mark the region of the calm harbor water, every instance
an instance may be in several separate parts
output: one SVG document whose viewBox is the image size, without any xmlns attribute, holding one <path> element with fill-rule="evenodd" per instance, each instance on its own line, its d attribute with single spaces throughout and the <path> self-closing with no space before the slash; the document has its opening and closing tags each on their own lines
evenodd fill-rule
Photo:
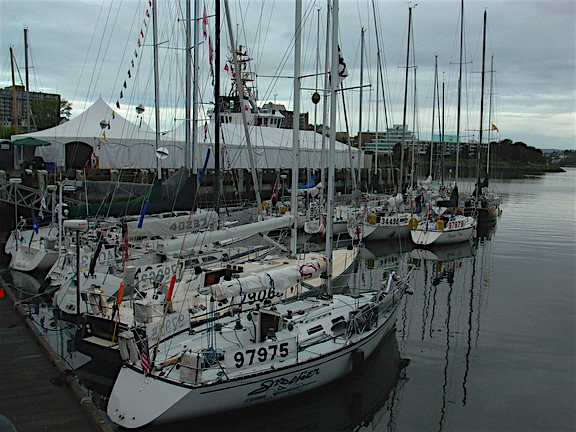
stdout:
<svg viewBox="0 0 576 432">
<path fill-rule="evenodd" d="M 148 426 L 144 431 L 452 431 L 576 431 L 576 169 L 568 169 L 566 173 L 550 174 L 538 178 L 491 182 L 503 194 L 502 213 L 496 225 L 479 228 L 480 237 L 475 243 L 427 250 L 416 249 L 408 242 L 367 244 L 358 265 L 359 275 L 354 284 L 360 288 L 379 284 L 384 267 L 409 260 L 416 266 L 411 283 L 415 295 L 407 296 L 398 319 L 395 333 L 390 335 L 367 362 L 363 377 L 349 377 L 318 390 L 257 407 L 168 425 Z M 112 383 L 113 373 L 105 374 L 106 365 L 77 353 L 67 339 L 71 329 L 45 330 L 57 348 L 78 372 L 98 403 Z M 15 284 L 33 293 L 39 283 L 29 276 L 12 272 Z M 42 322 L 49 329 L 51 324 L 46 319 Z"/>
</svg>

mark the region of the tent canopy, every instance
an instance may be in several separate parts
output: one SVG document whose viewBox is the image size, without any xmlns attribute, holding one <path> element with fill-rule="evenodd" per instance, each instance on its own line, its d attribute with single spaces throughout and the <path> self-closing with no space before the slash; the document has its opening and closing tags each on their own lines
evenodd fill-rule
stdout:
<svg viewBox="0 0 576 432">
<path fill-rule="evenodd" d="M 16 146 L 48 146 L 52 143 L 31 137 L 27 137 L 25 138 L 18 139 L 10 142 Z"/>
</svg>

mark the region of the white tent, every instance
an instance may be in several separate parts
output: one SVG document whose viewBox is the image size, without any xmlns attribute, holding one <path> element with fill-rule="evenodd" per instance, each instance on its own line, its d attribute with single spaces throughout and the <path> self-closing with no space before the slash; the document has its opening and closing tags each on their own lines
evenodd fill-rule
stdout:
<svg viewBox="0 0 576 432">
<path fill-rule="evenodd" d="M 253 150 L 256 168 L 292 168 L 293 130 L 273 127 L 257 126 L 250 125 L 248 129 Z M 221 167 L 225 169 L 234 168 L 250 168 L 249 155 L 247 149 L 247 142 L 243 125 L 232 123 L 223 123 L 220 142 L 222 159 Z M 318 168 L 327 164 L 329 139 L 325 141 L 325 154 L 322 153 L 322 135 L 312 131 L 300 130 L 300 135 L 299 168 Z M 214 123 L 209 123 L 207 129 L 200 128 L 195 160 L 195 166 L 202 168 L 206 156 L 209 149 L 212 151 L 207 168 L 214 168 Z M 355 148 L 351 148 L 346 144 L 336 142 L 335 167 L 339 169 L 353 166 L 357 166 L 359 151 Z M 167 141 L 179 142 L 184 139 L 184 131 L 181 127 L 172 133 L 168 133 L 166 137 Z"/>
<path fill-rule="evenodd" d="M 72 165 L 83 166 L 89 158 L 94 166 L 105 169 L 157 168 L 155 132 L 144 121 L 138 124 L 132 123 L 121 116 L 105 103 L 101 97 L 93 105 L 80 115 L 65 123 L 49 129 L 31 133 L 12 136 L 12 140 L 28 137 L 32 137 L 50 142 L 52 145 L 36 149 L 35 156 L 41 156 L 46 162 L 63 166 L 65 162 L 68 168 Z M 162 142 L 161 146 L 168 148 L 169 154 L 167 159 L 162 160 L 162 167 L 169 168 L 181 168 L 184 157 L 184 143 Z"/>
<path fill-rule="evenodd" d="M 100 98 L 83 113 L 67 122 L 47 130 L 12 136 L 12 140 L 28 137 L 32 137 L 50 142 L 50 146 L 38 147 L 35 152 L 35 156 L 41 156 L 45 162 L 61 166 L 81 168 L 90 160 L 91 166 L 106 169 L 153 169 L 157 167 L 155 132 L 143 121 L 138 124 L 133 123 L 120 116 Z M 292 168 L 292 130 L 261 126 L 249 126 L 250 138 L 253 146 L 256 168 Z M 244 129 L 242 124 L 222 124 L 221 141 L 221 168 L 226 169 L 251 168 Z M 318 168 L 327 163 L 327 152 L 323 154 L 321 147 L 322 136 L 312 131 L 301 130 L 300 136 L 299 168 Z M 168 149 L 169 156 L 161 161 L 162 168 L 179 168 L 183 166 L 185 158 L 184 123 L 179 128 L 162 136 L 160 145 Z M 212 153 L 207 167 L 214 168 L 214 123 L 210 123 L 206 131 L 200 130 L 194 166 L 201 169 L 209 148 Z M 359 152 L 356 148 L 349 149 L 348 145 L 336 142 L 336 169 L 357 166 Z M 327 138 L 324 146 L 329 145 Z"/>
</svg>

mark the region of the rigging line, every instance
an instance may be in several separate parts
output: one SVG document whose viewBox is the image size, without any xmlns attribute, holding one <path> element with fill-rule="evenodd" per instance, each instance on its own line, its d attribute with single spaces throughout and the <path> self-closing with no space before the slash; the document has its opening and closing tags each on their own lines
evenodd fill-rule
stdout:
<svg viewBox="0 0 576 432">
<path fill-rule="evenodd" d="M 96 20 L 96 25 L 94 26 L 94 30 L 91 37 L 90 42 L 86 51 L 86 56 L 83 63 L 82 68 L 79 75 L 79 79 L 77 81 L 76 87 L 73 94 L 73 100 L 75 100 L 80 86 L 80 78 L 83 74 L 89 58 L 91 49 L 97 30 L 97 25 L 100 20 L 102 13 L 104 9 L 104 1 L 103 1 L 100 9 L 98 17 Z M 87 106 L 87 99 L 84 105 L 84 111 Z"/>
<path fill-rule="evenodd" d="M 123 70 L 120 66 L 117 70 L 116 76 L 113 80 L 114 84 L 111 90 L 110 99 L 108 100 L 115 100 L 114 95 L 115 96 L 117 92 L 117 88 L 119 87 L 119 81 L 120 71 Z M 141 11 L 137 7 L 135 13 L 133 14 L 133 18 L 129 33 L 129 36 L 133 34 L 135 28 L 136 18 L 141 16 Z M 126 43 L 120 60 L 120 64 L 124 64 L 124 60 L 126 57 L 126 53 L 129 51 L 127 50 L 132 48 L 132 44 Z M 146 33 L 145 37 L 147 35 L 147 31 Z"/>
<path fill-rule="evenodd" d="M 104 28 L 101 33 L 101 37 L 96 56 L 94 57 L 97 59 L 101 59 L 101 52 L 103 48 L 106 32 L 107 34 L 108 23 L 110 19 L 113 3 L 110 3 L 104 25 Z M 96 74 L 96 66 L 92 72 L 88 89 L 89 94 L 88 95 L 88 99 L 93 99 L 96 86 L 98 80 L 97 76 L 99 75 L 100 71 Z M 92 89 L 92 91 L 89 90 Z"/>
</svg>

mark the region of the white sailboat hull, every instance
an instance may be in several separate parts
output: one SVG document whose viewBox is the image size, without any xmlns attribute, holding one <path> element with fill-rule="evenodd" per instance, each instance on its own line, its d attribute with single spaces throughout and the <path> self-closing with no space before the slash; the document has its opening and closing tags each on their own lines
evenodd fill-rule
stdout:
<svg viewBox="0 0 576 432">
<path fill-rule="evenodd" d="M 341 348 L 306 362 L 297 363 L 255 374 L 251 376 L 200 387 L 177 385 L 156 377 L 145 378 L 140 370 L 129 367 L 123 367 L 118 376 L 108 404 L 108 413 L 114 422 L 126 428 L 137 428 L 153 422 L 168 422 L 251 406 L 316 388 L 342 377 L 353 370 L 352 351 L 361 350 L 365 358 L 369 356 L 381 341 L 394 327 L 397 309 L 386 320 L 384 324 L 365 334 L 358 342 L 349 345 L 341 344 Z"/>
<path fill-rule="evenodd" d="M 471 239 L 476 231 L 477 223 L 476 218 L 463 216 L 458 218 L 455 224 L 450 225 L 451 221 L 444 229 L 439 229 L 435 222 L 429 221 L 427 227 L 425 223 L 410 231 L 412 241 L 416 244 L 420 245 L 443 244 L 451 244 L 466 241 Z"/>
<path fill-rule="evenodd" d="M 25 272 L 30 272 L 35 270 L 42 271 L 50 269 L 58 259 L 58 251 L 48 250 L 43 246 L 37 247 L 31 246 L 31 247 L 20 245 L 12 254 L 10 265 L 12 269 Z"/>
</svg>

